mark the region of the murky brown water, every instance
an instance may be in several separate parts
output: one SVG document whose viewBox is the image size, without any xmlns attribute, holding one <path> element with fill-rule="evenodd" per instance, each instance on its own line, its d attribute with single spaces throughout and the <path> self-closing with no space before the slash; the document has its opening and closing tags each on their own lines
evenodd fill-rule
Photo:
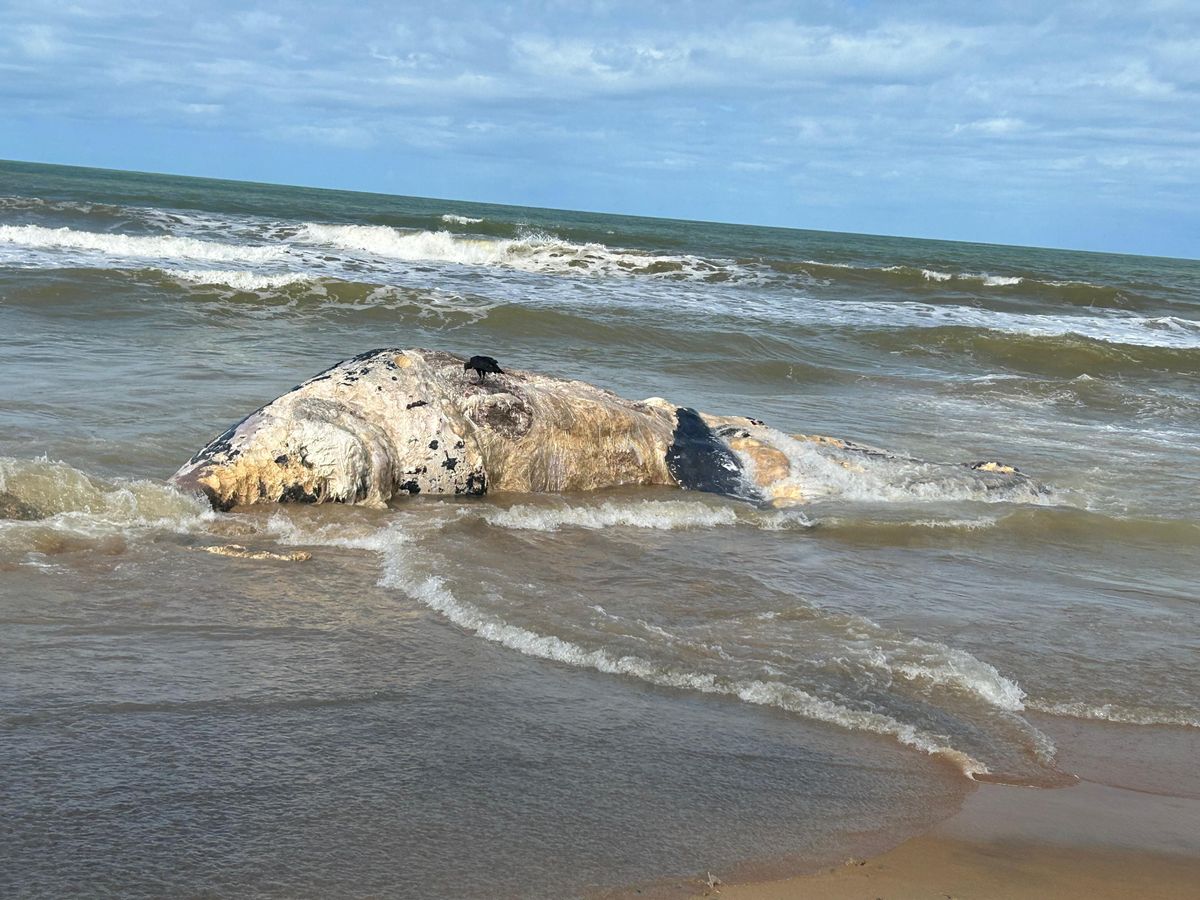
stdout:
<svg viewBox="0 0 1200 900">
<path fill-rule="evenodd" d="M 947 815 L 971 784 L 964 774 L 1049 786 L 1070 781 L 1070 758 L 1027 713 L 1195 730 L 1200 720 L 1197 424 L 1200 420 L 1200 269 L 1188 262 L 680 223 L 0 165 L 0 517 L 0 894 L 71 892 L 550 897 L 779 856 L 819 863 L 903 837 Z M 1001 458 L 1051 486 L 1043 504 L 996 504 L 895 477 L 827 477 L 822 499 L 796 512 L 665 490 L 545 497 L 495 495 L 473 502 L 420 498 L 390 510 L 294 506 L 217 514 L 163 486 L 175 467 L 227 425 L 335 360 L 385 345 L 437 347 L 590 380 L 622 393 L 760 417 L 784 430 L 831 433 L 941 461 Z M 225 543 L 314 554 L 305 564 L 233 559 L 201 551 Z"/>
</svg>

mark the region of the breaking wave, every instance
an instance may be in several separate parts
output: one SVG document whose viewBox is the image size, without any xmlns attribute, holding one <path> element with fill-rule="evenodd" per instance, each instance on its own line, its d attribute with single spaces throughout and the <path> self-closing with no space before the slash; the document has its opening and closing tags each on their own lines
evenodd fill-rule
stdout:
<svg viewBox="0 0 1200 900">
<path fill-rule="evenodd" d="M 608 624 L 598 631 L 579 621 L 563 624 L 575 637 L 558 636 L 553 621 L 540 626 L 519 624 L 501 610 L 483 607 L 508 602 L 488 588 L 488 605 L 466 601 L 435 570 L 441 564 L 415 514 L 386 527 L 300 526 L 282 511 L 271 518 L 267 529 L 285 544 L 324 545 L 377 552 L 383 567 L 379 585 L 399 590 L 464 630 L 525 655 L 609 674 L 632 677 L 653 685 L 728 696 L 750 704 L 772 706 L 816 721 L 888 736 L 907 746 L 952 762 L 968 777 L 1036 783 L 1061 783 L 1048 739 L 1021 719 L 1025 696 L 1020 686 L 971 654 L 930 641 L 902 636 L 860 617 L 803 607 L 799 612 L 750 616 L 760 633 L 742 648 L 746 625 L 736 614 L 724 641 L 693 639 L 639 619 L 633 620 L 590 606 Z M 965 715 L 969 735 L 985 722 L 1000 730 L 990 739 L 1016 742 L 998 755 L 1004 771 L 997 774 L 986 760 L 988 742 L 977 733 L 967 741 L 984 751 L 965 750 L 942 730 Z M 646 520 L 629 514 L 632 504 L 624 510 L 571 518 L 587 527 Z M 516 527 L 552 531 L 566 517 L 548 521 L 526 507 L 515 512 Z M 794 627 L 814 641 L 803 651 L 791 646 L 786 637 Z M 779 665 L 756 664 L 747 654 L 765 653 Z M 796 668 L 802 680 L 784 679 L 780 667 Z M 458 514 L 433 526 L 433 534 L 462 517 Z M 942 706 L 947 700 L 962 707 L 955 713 Z M 512 612 L 535 607 L 518 602 Z M 570 607 L 560 607 L 555 615 L 570 615 Z M 669 506 L 702 506 L 685 502 Z"/>
<path fill-rule="evenodd" d="M 956 328 L 1038 338 L 1078 338 L 1111 344 L 1189 350 L 1200 349 L 1200 322 L 1186 314 L 1161 314 L 1166 309 L 1185 313 L 1184 306 L 1156 304 L 1157 314 L 1136 315 L 1127 309 L 1069 315 L 1040 305 L 1025 313 L 1008 299 L 986 300 L 995 291 L 1025 291 L 1020 297 L 1053 301 L 1052 309 L 1061 309 L 1063 301 L 1102 307 L 1139 306 L 1116 288 L 1012 274 L 966 273 L 901 265 L 876 267 L 812 261 L 795 263 L 748 257 L 738 258 L 622 248 L 597 241 L 574 241 L 523 226 L 510 226 L 510 236 L 471 235 L 370 224 L 288 223 L 172 214 L 159 221 L 146 210 L 139 225 L 170 233 L 129 234 L 33 224 L 0 225 L 0 262 L 36 268 L 120 267 L 124 260 L 158 268 L 189 284 L 221 284 L 247 292 L 284 288 L 306 280 L 330 279 L 392 285 L 439 265 L 561 276 L 635 277 L 670 282 L 691 282 L 697 289 L 671 297 L 671 309 L 811 328 L 883 329 L 894 338 L 906 329 L 932 330 Z M 857 291 L 853 300 L 796 295 L 812 286 L 816 278 L 850 285 L 885 279 L 880 288 L 914 285 L 939 287 L 940 297 L 927 293 L 909 302 L 883 298 L 887 294 Z M 607 302 L 663 307 L 663 297 L 648 292 L 642 298 L 615 293 Z M 706 288 L 717 282 L 765 288 L 721 297 Z M 478 225 L 483 219 L 448 213 L 441 216 L 447 225 Z M 962 300 L 960 295 L 969 289 L 982 299 Z M 558 297 L 594 305 L 595 298 Z"/>
<path fill-rule="evenodd" d="M 1028 709 L 1052 715 L 1125 724 L 1152 726 L 1169 726 L 1193 728 L 1200 728 L 1200 719 L 1193 713 L 1178 712 L 1174 713 L 1161 710 L 1126 706 L 1109 703 L 1089 703 L 1080 701 L 1056 702 L 1029 701 Z"/>
<path fill-rule="evenodd" d="M 132 235 L 83 231 L 65 227 L 49 228 L 37 225 L 0 225 L 0 243 L 24 248 L 87 251 L 115 257 L 162 260 L 183 259 L 223 262 L 260 263 L 277 262 L 285 258 L 286 251 L 284 247 L 221 243 L 192 238 L 160 235 Z"/>
<path fill-rule="evenodd" d="M 908 746 L 952 762 L 968 777 L 987 776 L 989 772 L 987 765 L 950 745 L 946 737 L 925 732 L 882 712 L 853 709 L 784 683 L 752 679 L 730 679 L 714 674 L 661 665 L 634 655 L 612 653 L 604 649 L 587 649 L 571 641 L 512 624 L 456 597 L 440 576 L 423 574 L 413 565 L 414 537 L 395 529 L 384 529 L 368 535 L 346 538 L 327 538 L 323 541 L 354 549 L 370 549 L 380 554 L 383 564 L 380 586 L 397 589 L 467 631 L 525 655 L 610 674 L 630 676 L 654 685 L 730 696 L 752 704 L 773 706 L 808 718 L 850 729 L 885 734 Z M 297 533 L 292 526 L 276 525 L 278 531 L 289 532 L 292 542 L 313 542 L 317 535 Z"/>
<path fill-rule="evenodd" d="M 937 329 L 971 329 L 973 333 L 987 332 L 1037 338 L 1078 337 L 1109 344 L 1180 349 L 1200 349 L 1200 321 L 1174 316 L 1142 316 L 1125 313 L 1105 315 L 1071 315 L 1005 312 L 963 305 L 938 305 L 922 303 L 870 302 L 851 303 L 813 302 L 796 319 L 811 324 L 845 325 L 866 329 L 889 328 L 888 333 L 902 339 L 907 328 L 917 331 L 920 338 Z"/>
<path fill-rule="evenodd" d="M 86 549 L 121 539 L 132 531 L 150 529 L 185 531 L 203 527 L 215 517 L 207 502 L 184 494 L 164 484 L 141 480 L 103 480 L 61 462 L 0 457 L 0 551 L 49 554 L 76 549 Z"/>
<path fill-rule="evenodd" d="M 1020 285 L 1025 279 L 1019 276 L 1008 276 L 992 275 L 985 273 L 954 273 L 924 268 L 916 269 L 906 266 L 890 266 L 883 267 L 878 271 L 908 275 L 918 272 L 925 281 L 941 283 L 956 281 L 977 283 L 989 287 L 998 287 Z"/>
<path fill-rule="evenodd" d="M 761 260 L 762 264 L 770 270 L 785 275 L 794 275 L 829 283 L 841 283 L 859 288 L 865 292 L 902 290 L 919 295 L 971 292 L 990 303 L 1031 300 L 1056 306 L 1067 305 L 1093 308 L 1136 309 L 1161 308 L 1165 286 L 1156 284 L 1106 284 L 1041 272 L 1004 273 L 974 272 L 907 264 L 889 265 L 850 264 L 809 259 L 801 261 Z M 1180 309 L 1189 304 L 1187 296 L 1179 296 Z"/>
<path fill-rule="evenodd" d="M 1029 479 L 1000 477 L 959 464 L 933 463 L 846 444 L 828 439 L 802 439 L 768 428 L 771 444 L 783 452 L 789 464 L 788 476 L 770 485 L 768 498 L 807 502 L 836 498 L 864 502 L 933 502 L 956 501 L 1050 503 L 1053 496 L 1048 489 Z M 742 456 L 747 468 L 754 466 L 753 458 Z"/>
<path fill-rule="evenodd" d="M 181 282 L 204 285 L 223 285 L 239 291 L 254 292 L 269 290 L 312 281 L 314 276 L 298 273 L 263 274 L 245 270 L 194 269 L 190 270 L 164 269 L 165 274 Z"/>
<path fill-rule="evenodd" d="M 501 266 L 524 271 L 578 274 L 688 276 L 721 273 L 728 265 L 691 256 L 669 256 L 614 249 L 601 244 L 577 244 L 542 233 L 532 233 L 516 239 L 473 238 L 459 236 L 446 231 L 423 231 L 407 232 L 381 225 L 330 225 L 309 223 L 297 235 L 302 242 L 370 253 L 377 256 L 413 262 L 440 262 L 476 266 Z"/>
</svg>

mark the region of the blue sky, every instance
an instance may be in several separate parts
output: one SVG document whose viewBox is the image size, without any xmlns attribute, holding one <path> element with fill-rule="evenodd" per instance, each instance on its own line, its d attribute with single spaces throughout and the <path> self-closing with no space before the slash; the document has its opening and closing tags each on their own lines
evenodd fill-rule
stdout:
<svg viewBox="0 0 1200 900">
<path fill-rule="evenodd" d="M 544 206 L 827 229 L 1197 257 L 1200 250 L 1200 2 L 793 2 L 289 3 L 78 0 L 5 0 L 0 9 L 0 157 Z"/>
</svg>

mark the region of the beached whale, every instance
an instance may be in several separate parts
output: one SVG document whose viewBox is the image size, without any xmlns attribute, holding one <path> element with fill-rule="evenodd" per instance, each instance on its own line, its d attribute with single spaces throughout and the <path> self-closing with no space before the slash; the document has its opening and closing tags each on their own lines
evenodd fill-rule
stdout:
<svg viewBox="0 0 1200 900">
<path fill-rule="evenodd" d="M 627 485 L 671 485 L 776 505 L 802 503 L 856 480 L 904 482 L 910 487 L 949 486 L 969 496 L 1032 497 L 1042 489 L 1018 470 L 996 463 L 952 464 L 925 463 L 833 438 L 783 434 L 752 418 L 708 415 L 655 398 L 634 402 L 587 383 L 508 368 L 484 382 L 468 375 L 462 358 L 440 351 L 389 348 L 373 350 L 334 365 L 241 420 L 200 450 L 171 479 L 179 488 L 203 492 L 217 509 L 262 502 L 334 502 L 382 505 L 401 495 L 580 491 Z"/>
</svg>

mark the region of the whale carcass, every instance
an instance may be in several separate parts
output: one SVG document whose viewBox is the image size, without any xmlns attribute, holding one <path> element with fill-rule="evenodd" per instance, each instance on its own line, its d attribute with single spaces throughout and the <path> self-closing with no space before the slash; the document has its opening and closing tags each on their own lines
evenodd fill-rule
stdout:
<svg viewBox="0 0 1200 900">
<path fill-rule="evenodd" d="M 171 479 L 181 489 L 203 492 L 217 510 L 252 503 L 331 502 L 383 505 L 402 495 L 584 491 L 624 485 L 675 485 L 778 506 L 804 502 L 831 490 L 830 472 L 844 479 L 899 479 L 911 485 L 954 485 L 971 496 L 1024 499 L 1043 490 L 1019 470 L 993 462 L 962 464 L 925 463 L 833 438 L 784 434 L 753 418 L 709 415 L 656 398 L 635 402 L 587 383 L 504 367 L 505 374 L 478 383 L 465 372 L 463 358 L 433 350 L 388 348 L 369 351 L 334 365 L 242 419 L 202 448 Z"/>
</svg>

